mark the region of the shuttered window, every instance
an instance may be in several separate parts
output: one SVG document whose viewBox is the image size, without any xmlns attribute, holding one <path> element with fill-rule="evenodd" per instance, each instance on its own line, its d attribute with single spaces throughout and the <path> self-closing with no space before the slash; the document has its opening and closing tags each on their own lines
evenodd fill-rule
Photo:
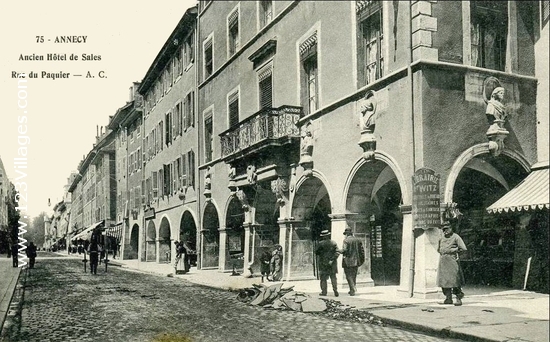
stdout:
<svg viewBox="0 0 550 342">
<path fill-rule="evenodd" d="M 188 185 L 194 188 L 195 186 L 195 152 L 192 150 L 187 153 L 188 178 Z"/>
<path fill-rule="evenodd" d="M 311 113 L 317 110 L 318 106 L 318 76 L 317 53 L 317 34 L 316 32 L 300 45 L 300 53 L 302 69 L 301 74 L 301 98 L 302 106 L 307 114 Z"/>
<path fill-rule="evenodd" d="M 213 148 L 212 150 L 213 144 L 213 125 L 212 116 L 205 118 L 205 129 L 204 127 L 205 132 L 204 136 L 205 152 L 205 163 L 212 161 L 213 153 Z"/>
<path fill-rule="evenodd" d="M 229 128 L 234 127 L 239 124 L 239 93 L 238 91 L 228 96 L 228 106 L 229 124 Z"/>
<path fill-rule="evenodd" d="M 273 89 L 272 80 L 272 70 L 270 65 L 268 69 L 263 71 L 258 74 L 259 84 L 259 101 L 260 109 L 267 108 L 271 108 L 272 106 Z"/>
<path fill-rule="evenodd" d="M 204 78 L 208 78 L 213 72 L 213 56 L 212 39 L 208 39 L 205 44 L 204 47 Z"/>
<path fill-rule="evenodd" d="M 228 18 L 228 44 L 229 44 L 228 48 L 229 56 L 231 56 L 238 50 L 240 42 L 239 33 L 239 13 L 236 9 Z"/>
</svg>

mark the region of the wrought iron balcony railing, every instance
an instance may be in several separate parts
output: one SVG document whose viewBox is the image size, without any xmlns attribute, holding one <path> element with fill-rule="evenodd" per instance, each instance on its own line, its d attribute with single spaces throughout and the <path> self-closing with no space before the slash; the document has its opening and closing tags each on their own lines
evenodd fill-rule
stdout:
<svg viewBox="0 0 550 342">
<path fill-rule="evenodd" d="M 281 142 L 285 138 L 300 138 L 300 133 L 296 124 L 302 115 L 302 108 L 298 107 L 285 105 L 278 108 L 265 108 L 242 121 L 236 126 L 220 134 L 221 140 L 221 147 L 222 159 L 237 153 L 252 150 L 265 144 Z"/>
</svg>

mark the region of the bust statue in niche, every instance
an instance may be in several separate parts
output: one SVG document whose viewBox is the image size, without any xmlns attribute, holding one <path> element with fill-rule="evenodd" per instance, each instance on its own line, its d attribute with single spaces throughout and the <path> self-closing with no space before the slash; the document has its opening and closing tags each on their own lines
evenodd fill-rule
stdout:
<svg viewBox="0 0 550 342">
<path fill-rule="evenodd" d="M 504 130 L 504 124 L 507 117 L 505 105 L 503 103 L 505 93 L 505 89 L 502 87 L 497 87 L 491 92 L 491 97 L 487 104 L 486 111 L 486 115 L 488 122 L 490 126 L 486 134 L 495 133 L 499 131 Z"/>
</svg>

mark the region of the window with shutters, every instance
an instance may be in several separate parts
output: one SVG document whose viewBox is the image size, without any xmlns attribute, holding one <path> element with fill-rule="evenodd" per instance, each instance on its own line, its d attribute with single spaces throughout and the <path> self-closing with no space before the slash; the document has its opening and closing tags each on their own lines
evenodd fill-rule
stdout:
<svg viewBox="0 0 550 342">
<path fill-rule="evenodd" d="M 262 28 L 272 21 L 273 13 L 273 1 L 269 0 L 261 0 L 263 1 L 259 1 L 259 16 L 260 28 Z"/>
<path fill-rule="evenodd" d="M 272 66 L 273 65 L 269 64 L 258 71 L 259 93 L 259 105 L 260 109 L 267 108 L 272 108 L 273 89 L 272 78 Z"/>
<path fill-rule="evenodd" d="M 471 45 L 471 62 L 473 66 L 497 70 L 504 71 L 506 62 L 506 43 L 508 31 L 508 1 L 470 1 Z"/>
<path fill-rule="evenodd" d="M 181 181 L 181 185 L 184 189 L 187 185 L 187 166 L 186 155 L 184 154 L 182 154 L 180 158 L 181 164 L 180 172 L 179 174 Z"/>
<path fill-rule="evenodd" d="M 204 161 L 206 163 L 212 161 L 213 157 L 213 126 L 212 113 L 209 113 L 209 116 L 206 117 L 204 121 L 204 152 L 205 150 Z"/>
<path fill-rule="evenodd" d="M 356 1 L 356 7 L 359 38 L 357 43 L 358 53 L 358 86 L 360 87 L 369 84 L 383 76 L 384 60 L 382 51 L 383 37 L 383 26 L 382 1 Z"/>
<path fill-rule="evenodd" d="M 187 177 L 188 182 L 187 184 L 191 187 L 195 188 L 195 152 L 192 150 L 187 153 L 187 168 L 188 166 Z"/>
<path fill-rule="evenodd" d="M 186 114 L 187 112 L 186 119 L 187 117 L 186 127 L 193 127 L 194 125 L 195 118 L 194 111 L 194 93 L 193 91 L 189 93 L 188 93 L 186 97 Z"/>
<path fill-rule="evenodd" d="M 318 82 L 317 42 L 317 33 L 315 33 L 307 39 L 300 45 L 301 69 L 301 102 L 306 114 L 312 113 L 318 109 L 318 91 L 319 87 Z"/>
<path fill-rule="evenodd" d="M 231 93 L 227 96 L 228 114 L 228 119 L 229 127 L 232 128 L 238 125 L 239 123 L 239 92 L 238 90 Z"/>
<path fill-rule="evenodd" d="M 174 57 L 172 61 L 172 65 L 173 73 L 172 71 L 173 81 L 174 83 L 180 75 L 182 75 L 183 66 L 182 57 L 182 52 L 183 48 L 178 48 Z"/>
<path fill-rule="evenodd" d="M 153 171 L 151 176 L 152 188 L 152 198 L 156 199 L 157 198 L 159 197 L 158 188 L 158 173 L 157 171 Z"/>
<path fill-rule="evenodd" d="M 170 164 L 171 188 L 171 192 L 172 194 L 176 194 L 178 189 L 179 189 L 178 182 L 177 163 L 177 160 L 175 160 Z"/>
<path fill-rule="evenodd" d="M 204 63 L 203 68 L 203 79 L 205 79 L 212 75 L 213 71 L 213 36 L 209 36 L 203 44 L 203 58 Z"/>
<path fill-rule="evenodd" d="M 240 43 L 239 28 L 239 9 L 237 8 L 228 16 L 227 21 L 228 43 L 228 53 L 229 57 L 233 55 L 239 48 Z"/>
<path fill-rule="evenodd" d="M 171 194 L 171 183 L 170 168 L 170 164 L 164 164 L 163 167 L 163 196 L 167 196 Z"/>
<path fill-rule="evenodd" d="M 185 70 L 188 70 L 188 68 L 194 61 L 194 44 L 194 36 L 195 32 L 193 31 L 185 40 L 184 46 Z"/>
<path fill-rule="evenodd" d="M 158 127 L 158 133 L 159 143 L 158 150 L 161 151 L 162 151 L 163 147 L 163 121 L 160 121 Z"/>
<path fill-rule="evenodd" d="M 165 122 L 166 128 L 164 134 L 165 132 L 165 143 L 167 146 L 171 143 L 172 139 L 172 126 L 171 113 L 169 112 L 165 114 Z"/>
</svg>

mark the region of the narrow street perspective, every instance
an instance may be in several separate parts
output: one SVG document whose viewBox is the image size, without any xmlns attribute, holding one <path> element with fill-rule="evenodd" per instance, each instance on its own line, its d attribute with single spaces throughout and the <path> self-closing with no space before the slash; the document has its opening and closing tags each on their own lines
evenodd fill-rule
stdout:
<svg viewBox="0 0 550 342">
<path fill-rule="evenodd" d="M 39 259 L 35 268 L 22 271 L 20 281 L 24 287 L 21 311 L 3 331 L 2 342 L 33 341 L 137 341 L 190 341 L 339 341 L 453 341 L 381 325 L 331 319 L 322 315 L 272 310 L 247 305 L 237 301 L 237 293 L 196 285 L 178 278 L 164 277 L 113 267 L 104 272 L 104 268 L 99 270 L 97 274 L 84 273 L 81 259 L 56 257 L 54 253 L 40 253 L 43 257 Z"/>
</svg>

